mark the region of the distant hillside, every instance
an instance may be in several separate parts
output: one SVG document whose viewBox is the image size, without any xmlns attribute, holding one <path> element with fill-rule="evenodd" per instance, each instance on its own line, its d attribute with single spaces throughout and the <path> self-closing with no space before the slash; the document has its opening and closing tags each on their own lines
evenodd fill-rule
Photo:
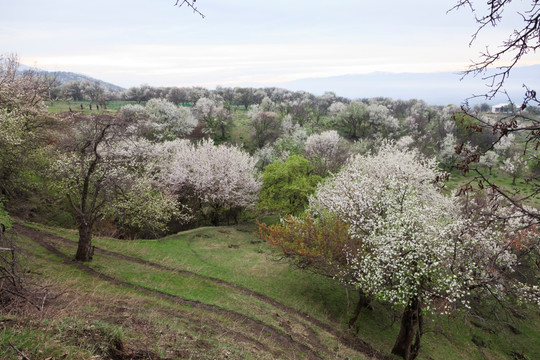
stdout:
<svg viewBox="0 0 540 360">
<path fill-rule="evenodd" d="M 108 89 L 114 91 L 118 91 L 125 90 L 125 88 L 85 75 L 77 73 L 61 71 L 56 72 L 52 72 L 41 69 L 20 64 L 19 67 L 19 71 L 24 71 L 31 70 L 35 71 L 41 75 L 51 76 L 55 76 L 58 82 L 61 84 L 71 81 L 87 81 L 96 82 L 102 85 Z"/>
<path fill-rule="evenodd" d="M 449 72 L 429 73 L 398 73 L 376 72 L 367 74 L 348 75 L 320 78 L 306 78 L 276 85 L 294 91 L 302 90 L 320 95 L 327 91 L 334 91 L 337 95 L 347 97 L 352 99 L 356 98 L 389 97 L 396 99 L 421 99 L 430 104 L 438 105 L 457 104 L 463 103 L 465 99 L 475 94 L 482 94 L 489 90 L 481 77 L 461 79 L 461 74 Z M 540 64 L 526 67 L 518 67 L 514 69 L 505 84 L 507 90 L 513 101 L 518 102 L 523 98 L 524 92 L 523 83 L 533 87 L 540 85 Z M 501 96 L 487 102 L 485 98 L 478 98 L 470 100 L 472 104 L 486 102 L 494 104 L 507 101 L 507 97 Z"/>
<path fill-rule="evenodd" d="M 56 79 L 61 83 L 65 83 L 71 81 L 82 81 L 87 80 L 93 82 L 97 82 L 104 86 L 109 90 L 118 91 L 125 90 L 125 88 L 97 79 L 81 74 L 70 72 L 50 72 L 44 71 L 40 73 L 46 73 L 47 75 L 56 76 Z"/>
</svg>

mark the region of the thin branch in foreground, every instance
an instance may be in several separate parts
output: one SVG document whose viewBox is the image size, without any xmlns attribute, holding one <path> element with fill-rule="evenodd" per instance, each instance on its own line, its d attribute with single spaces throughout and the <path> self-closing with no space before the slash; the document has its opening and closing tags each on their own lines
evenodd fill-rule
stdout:
<svg viewBox="0 0 540 360">
<path fill-rule="evenodd" d="M 203 18 L 205 18 L 205 15 L 199 11 L 197 7 L 195 5 L 196 0 L 189 1 L 187 0 L 176 0 L 176 2 L 174 6 L 183 7 L 181 6 L 185 5 L 193 10 L 195 14 L 196 13 L 198 14 Z"/>
<path fill-rule="evenodd" d="M 22 359 L 26 360 L 30 360 L 30 358 L 29 358 L 21 351 L 17 348 L 10 342 L 9 341 L 9 345 L 19 354 L 20 357 L 21 355 Z"/>
</svg>

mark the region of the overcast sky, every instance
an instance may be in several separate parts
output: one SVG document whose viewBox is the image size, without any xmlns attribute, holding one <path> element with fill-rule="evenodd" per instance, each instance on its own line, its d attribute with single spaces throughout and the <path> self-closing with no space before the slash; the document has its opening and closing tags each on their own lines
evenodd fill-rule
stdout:
<svg viewBox="0 0 540 360">
<path fill-rule="evenodd" d="M 482 34 L 472 49 L 468 44 L 475 29 L 474 19 L 468 10 L 446 13 L 454 5 L 455 0 L 398 0 L 376 1 L 344 0 L 335 1 L 299 0 L 197 0 L 198 9 L 206 15 L 204 19 L 187 8 L 174 7 L 175 0 L 95 0 L 91 1 L 69 0 L 0 0 L 0 53 L 17 53 L 22 63 L 52 71 L 67 71 L 78 72 L 125 87 L 147 84 L 154 86 L 183 86 L 200 85 L 209 87 L 243 85 L 259 86 L 302 78 L 367 73 L 376 71 L 407 72 L 459 71 L 464 69 L 486 44 L 497 44 L 513 27 L 512 21 Z M 531 55 L 522 64 L 540 63 L 539 55 Z"/>
</svg>

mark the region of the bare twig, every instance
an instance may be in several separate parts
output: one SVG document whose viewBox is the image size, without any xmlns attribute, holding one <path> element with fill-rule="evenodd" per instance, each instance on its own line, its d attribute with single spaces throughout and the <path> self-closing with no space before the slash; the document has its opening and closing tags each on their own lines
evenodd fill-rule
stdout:
<svg viewBox="0 0 540 360">
<path fill-rule="evenodd" d="M 481 52 L 479 60 L 472 63 L 467 70 L 462 72 L 463 77 L 470 75 L 482 75 L 484 80 L 488 80 L 488 85 L 491 89 L 484 97 L 491 99 L 502 90 L 505 81 L 509 76 L 511 71 L 521 60 L 527 54 L 540 48 L 540 1 L 530 1 L 523 11 L 517 13 L 521 18 L 521 27 L 514 30 L 502 44 L 493 52 L 487 45 L 484 52 Z M 494 27 L 500 24 L 503 19 L 503 13 L 512 0 L 488 0 L 485 12 L 480 15 L 473 5 L 474 0 L 459 0 L 449 11 L 458 10 L 464 7 L 468 8 L 474 15 L 478 28 L 471 37 L 470 46 L 477 40 L 478 34 L 489 26 Z"/>
<path fill-rule="evenodd" d="M 205 15 L 199 11 L 197 7 L 195 5 L 196 0 L 189 1 L 187 0 L 177 0 L 175 4 L 175 6 L 181 7 L 184 5 L 185 5 L 190 8 L 196 13 L 198 14 L 203 18 L 205 18 Z"/>
<path fill-rule="evenodd" d="M 10 342 L 8 343 L 22 358 L 22 359 L 26 360 L 30 360 L 30 358 L 29 358 L 21 351 Z"/>
</svg>

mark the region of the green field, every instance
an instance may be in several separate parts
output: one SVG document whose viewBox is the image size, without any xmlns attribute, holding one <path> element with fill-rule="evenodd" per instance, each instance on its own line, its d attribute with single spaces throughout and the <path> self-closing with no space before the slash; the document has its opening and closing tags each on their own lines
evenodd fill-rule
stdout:
<svg viewBox="0 0 540 360">
<path fill-rule="evenodd" d="M 111 113 L 116 113 L 119 108 L 127 104 L 134 104 L 137 102 L 131 101 L 106 101 L 106 108 L 104 108 L 100 105 L 90 101 L 77 101 L 63 100 L 61 101 L 46 101 L 45 103 L 47 107 L 49 112 L 54 114 L 59 113 L 69 112 L 71 107 L 72 111 L 86 114 Z M 90 104 L 92 107 L 90 110 Z"/>
<path fill-rule="evenodd" d="M 304 358 L 345 359 L 371 358 L 368 352 L 377 358 L 388 357 L 398 330 L 399 314 L 380 304 L 375 304 L 373 311 L 363 310 L 357 324 L 357 336 L 345 326 L 355 306 L 356 294 L 354 289 L 346 289 L 331 279 L 296 269 L 277 259 L 274 249 L 253 235 L 254 226 L 206 227 L 187 231 L 160 239 L 130 241 L 106 238 L 95 238 L 96 251 L 93 262 L 82 266 L 72 261 L 77 233 L 73 230 L 26 224 L 29 228 L 17 227 L 18 237 L 28 274 L 35 284 L 45 285 L 49 294 L 40 311 L 29 305 L 0 318 L 3 329 L 0 338 L 0 359 L 20 359 L 19 351 L 31 359 L 63 358 L 76 359 L 102 358 L 205 359 L 300 359 Z M 457 315 L 450 317 L 429 318 L 419 359 L 540 359 L 540 317 L 537 311 L 521 309 L 518 318 L 493 306 L 484 309 L 491 321 Z M 364 341 L 374 348 L 370 350 L 362 347 Z"/>
</svg>

